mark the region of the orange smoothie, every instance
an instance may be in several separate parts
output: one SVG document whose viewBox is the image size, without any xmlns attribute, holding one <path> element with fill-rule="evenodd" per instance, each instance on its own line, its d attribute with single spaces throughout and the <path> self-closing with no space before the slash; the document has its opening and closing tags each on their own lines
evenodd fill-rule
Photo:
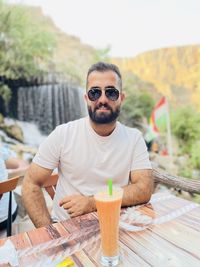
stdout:
<svg viewBox="0 0 200 267">
<path fill-rule="evenodd" d="M 95 195 L 95 200 L 97 209 L 98 217 L 100 225 L 101 239 L 102 252 L 103 256 L 109 257 L 113 257 L 118 255 L 118 249 L 119 227 L 119 219 L 122 200 L 123 192 L 124 191 L 120 188 L 116 190 L 113 190 L 113 193 L 111 197 L 108 193 L 109 192 L 101 192 Z"/>
</svg>

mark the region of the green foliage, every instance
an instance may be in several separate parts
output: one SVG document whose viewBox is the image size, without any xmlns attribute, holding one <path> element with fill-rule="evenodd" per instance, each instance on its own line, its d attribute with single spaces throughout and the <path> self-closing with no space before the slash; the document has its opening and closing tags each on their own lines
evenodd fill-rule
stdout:
<svg viewBox="0 0 200 267">
<path fill-rule="evenodd" d="M 190 160 L 193 167 L 197 169 L 200 169 L 200 143 L 195 143 L 192 145 L 191 152 L 191 160 Z"/>
<path fill-rule="evenodd" d="M 199 141 L 200 135 L 200 115 L 193 107 L 187 106 L 188 107 L 181 108 L 177 110 L 172 118 L 172 129 L 174 134 L 177 138 L 179 144 L 180 150 L 179 148 L 181 154 L 187 154 L 189 155 L 189 159 L 185 166 L 180 169 L 179 174 L 180 175 L 184 177 L 191 178 L 192 178 L 193 174 L 192 169 L 200 169 L 200 145 Z"/>
<path fill-rule="evenodd" d="M 2 114 L 0 112 L 0 125 L 4 123 L 4 118 Z"/>
<path fill-rule="evenodd" d="M 68 64 L 63 65 L 61 71 L 64 72 L 69 81 L 70 81 L 77 84 L 81 84 L 83 79 L 82 77 L 82 73 L 80 68 L 79 70 L 79 65 L 76 64 L 74 59 L 71 59 L 71 60 L 66 63 Z"/>
<path fill-rule="evenodd" d="M 191 150 L 193 144 L 199 139 L 200 135 L 200 115 L 194 108 L 190 106 L 186 106 L 188 107 L 181 108 L 176 112 L 174 114 L 172 118 L 172 130 L 175 136 L 178 138 L 182 153 L 189 153 Z"/>
<path fill-rule="evenodd" d="M 123 74 L 122 72 L 123 82 L 123 89 L 125 93 L 126 97 L 126 98 L 122 106 L 120 117 L 120 121 L 131 127 L 133 127 L 137 126 L 142 123 L 144 116 L 148 120 L 150 116 L 152 110 L 155 104 L 153 97 L 150 93 L 152 88 L 152 85 L 143 81 L 136 75 L 130 72 L 124 72 Z"/>
<path fill-rule="evenodd" d="M 0 30 L 1 28 L 0 37 L 0 70 L 1 76 L 11 79 L 16 79 L 20 77 L 23 77 L 27 78 L 31 76 L 35 75 L 44 68 L 45 62 L 49 60 L 55 46 L 55 40 L 54 36 L 45 30 L 42 24 L 37 21 L 38 20 L 33 21 L 30 15 L 27 11 L 25 7 L 21 5 L 17 5 L 13 6 L 5 4 L 2 0 L 0 0 Z"/>
<path fill-rule="evenodd" d="M 0 95 L 4 101 L 6 105 L 9 103 L 11 96 L 11 91 L 9 87 L 7 85 L 3 84 L 0 83 Z"/>
<path fill-rule="evenodd" d="M 153 107 L 154 105 L 154 101 L 150 95 L 146 92 L 133 93 L 135 92 L 133 91 L 129 92 L 127 92 L 127 97 L 122 107 L 120 118 L 121 121 L 130 126 L 134 126 L 138 123 L 136 122 L 142 122 L 143 117 L 149 118 Z"/>
<path fill-rule="evenodd" d="M 196 194 L 194 194 L 194 201 L 200 204 L 200 195 Z"/>
<path fill-rule="evenodd" d="M 186 178 L 192 178 L 192 170 L 190 166 L 184 166 L 182 169 L 181 167 L 178 173 L 178 175 Z"/>
<path fill-rule="evenodd" d="M 109 61 L 109 58 L 110 46 L 106 46 L 108 47 L 102 49 L 98 49 L 95 51 L 94 58 L 94 62 L 105 61 L 103 62 L 108 61 Z"/>
<path fill-rule="evenodd" d="M 144 93 L 139 94 L 138 99 L 138 108 L 139 108 L 144 111 L 142 112 L 144 117 L 149 118 L 153 108 L 155 104 L 155 101 L 154 100 L 149 93 L 145 92 L 147 93 L 144 92 Z"/>
</svg>

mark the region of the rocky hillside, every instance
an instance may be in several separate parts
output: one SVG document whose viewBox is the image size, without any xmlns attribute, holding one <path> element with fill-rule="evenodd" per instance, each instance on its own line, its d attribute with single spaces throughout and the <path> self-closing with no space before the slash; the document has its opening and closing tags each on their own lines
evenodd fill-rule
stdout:
<svg viewBox="0 0 200 267">
<path fill-rule="evenodd" d="M 141 54 L 134 58 L 124 59 L 113 59 L 112 61 L 117 64 L 125 71 L 130 71 L 138 76 L 142 80 L 147 82 L 153 84 L 157 92 L 162 94 L 168 96 L 171 101 L 175 104 L 186 104 L 193 103 L 198 109 L 200 112 L 200 45 L 196 45 L 190 46 L 168 48 L 151 51 Z"/>
<path fill-rule="evenodd" d="M 49 64 L 50 71 L 57 71 L 64 72 L 68 77 L 76 82 L 81 83 L 85 80 L 86 73 L 88 68 L 95 60 L 98 56 L 97 50 L 90 46 L 81 42 L 81 40 L 77 37 L 69 35 L 63 32 L 55 25 L 53 21 L 50 17 L 44 16 L 40 7 L 34 7 L 26 6 L 27 11 L 28 15 L 32 17 L 34 22 L 34 20 L 40 21 L 48 31 L 53 33 L 56 39 L 56 48 Z"/>
</svg>

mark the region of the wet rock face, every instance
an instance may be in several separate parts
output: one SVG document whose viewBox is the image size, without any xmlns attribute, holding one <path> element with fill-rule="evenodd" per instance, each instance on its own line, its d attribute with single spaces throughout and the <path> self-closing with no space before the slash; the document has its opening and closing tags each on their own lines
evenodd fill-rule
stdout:
<svg viewBox="0 0 200 267">
<path fill-rule="evenodd" d="M 23 137 L 23 132 L 19 125 L 16 124 L 7 126 L 3 124 L 3 125 L 0 126 L 0 127 L 8 136 L 17 140 L 21 142 L 23 142 L 24 138 Z"/>
</svg>

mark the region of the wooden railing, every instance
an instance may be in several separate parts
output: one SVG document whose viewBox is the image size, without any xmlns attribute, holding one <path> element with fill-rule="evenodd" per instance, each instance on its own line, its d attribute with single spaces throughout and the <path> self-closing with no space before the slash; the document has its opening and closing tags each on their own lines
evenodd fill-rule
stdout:
<svg viewBox="0 0 200 267">
<path fill-rule="evenodd" d="M 159 170 L 155 168 L 153 170 L 154 181 L 155 183 L 159 183 L 175 188 L 191 193 L 193 193 L 200 194 L 200 178 L 199 180 L 189 179 L 179 176 L 175 176 Z"/>
</svg>

